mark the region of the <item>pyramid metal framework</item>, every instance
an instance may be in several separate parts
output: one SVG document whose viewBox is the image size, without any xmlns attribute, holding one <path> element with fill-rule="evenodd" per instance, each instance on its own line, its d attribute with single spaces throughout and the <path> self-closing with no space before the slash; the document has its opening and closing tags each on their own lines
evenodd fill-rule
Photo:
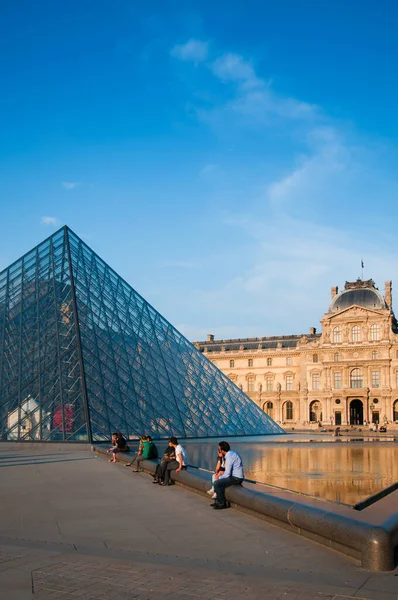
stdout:
<svg viewBox="0 0 398 600">
<path fill-rule="evenodd" d="M 66 225 L 0 274 L 0 431 L 2 440 L 83 441 L 88 442 L 108 440 L 113 431 L 120 431 L 131 440 L 146 432 L 158 440 L 173 435 L 186 438 L 284 433 L 281 428 L 225 376 L 144 299 L 103 261 L 77 236 Z"/>
</svg>

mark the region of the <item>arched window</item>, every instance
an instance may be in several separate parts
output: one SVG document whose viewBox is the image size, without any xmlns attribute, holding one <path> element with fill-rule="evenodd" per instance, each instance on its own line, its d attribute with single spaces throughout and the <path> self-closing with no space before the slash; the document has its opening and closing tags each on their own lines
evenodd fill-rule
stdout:
<svg viewBox="0 0 398 600">
<path fill-rule="evenodd" d="M 393 419 L 397 424 L 398 422 L 398 400 L 396 400 L 393 405 Z"/>
<path fill-rule="evenodd" d="M 334 361 L 337 362 L 340 360 L 340 356 L 339 353 L 335 353 L 334 356 Z"/>
<path fill-rule="evenodd" d="M 310 402 L 309 413 L 309 418 L 310 422 L 321 422 L 322 420 L 322 407 L 321 403 L 317 400 Z"/>
<path fill-rule="evenodd" d="M 370 340 L 372 341 L 376 341 L 380 340 L 380 330 L 381 332 L 380 325 L 378 324 L 372 324 L 370 328 Z"/>
<path fill-rule="evenodd" d="M 273 412 L 273 403 L 270 401 L 266 403 L 264 407 L 266 413 L 272 418 Z"/>
<path fill-rule="evenodd" d="M 272 366 L 272 358 L 267 358 L 267 366 Z"/>
<path fill-rule="evenodd" d="M 350 387 L 353 388 L 362 388 L 363 386 L 363 377 L 361 369 L 356 368 L 351 371 L 350 376 Z"/>
<path fill-rule="evenodd" d="M 351 341 L 354 342 L 360 342 L 361 340 L 361 330 L 360 326 L 356 325 L 357 326 L 353 326 L 351 330 Z"/>
<path fill-rule="evenodd" d="M 288 420 L 293 420 L 293 404 L 291 401 L 287 401 L 285 404 L 285 419 Z"/>
<path fill-rule="evenodd" d="M 235 366 L 235 362 L 234 360 L 230 360 L 230 368 L 234 368 Z"/>
<path fill-rule="evenodd" d="M 333 330 L 333 341 L 334 343 L 338 343 L 342 341 L 342 335 L 341 328 L 339 327 L 335 327 Z"/>
</svg>

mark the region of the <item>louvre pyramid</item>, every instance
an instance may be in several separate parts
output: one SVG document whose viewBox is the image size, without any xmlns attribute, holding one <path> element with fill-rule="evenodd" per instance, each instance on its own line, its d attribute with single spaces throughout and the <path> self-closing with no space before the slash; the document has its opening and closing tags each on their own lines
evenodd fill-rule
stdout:
<svg viewBox="0 0 398 600">
<path fill-rule="evenodd" d="M 159 439 L 174 435 L 185 438 L 283 433 L 282 429 L 239 389 L 66 226 L 0 273 L 0 428 L 2 440 L 81 441 L 91 442 L 109 439 L 113 431 L 121 431 L 131 439 L 145 433 Z"/>
</svg>

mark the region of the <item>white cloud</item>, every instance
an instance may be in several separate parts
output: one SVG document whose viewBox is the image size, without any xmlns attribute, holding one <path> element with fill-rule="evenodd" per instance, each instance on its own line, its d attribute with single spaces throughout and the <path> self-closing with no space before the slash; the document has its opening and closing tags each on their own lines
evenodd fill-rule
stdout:
<svg viewBox="0 0 398 600">
<path fill-rule="evenodd" d="M 81 182 L 77 182 L 65 181 L 61 183 L 63 184 L 62 185 L 67 191 L 72 190 L 82 185 L 82 183 Z"/>
<path fill-rule="evenodd" d="M 210 307 L 211 322 L 216 323 L 220 337 L 227 338 L 235 335 L 239 337 L 307 333 L 310 326 L 317 326 L 320 318 L 327 312 L 330 300 L 330 288 L 334 285 L 343 286 L 345 280 L 354 280 L 361 275 L 361 252 L 365 258 L 365 277 L 373 277 L 381 288 L 386 280 L 398 277 L 398 252 L 391 248 L 392 240 L 380 234 L 379 239 L 369 239 L 366 232 L 360 232 L 353 229 L 342 230 L 284 216 L 265 221 L 253 216 L 240 219 L 231 219 L 225 224 L 238 230 L 237 234 L 229 233 L 235 239 L 250 238 L 250 243 L 247 248 L 241 246 L 235 250 L 247 266 L 246 270 L 206 290 L 194 290 L 191 302 L 194 310 L 203 311 Z M 230 329 L 230 316 L 235 315 L 236 332 Z"/>
<path fill-rule="evenodd" d="M 190 39 L 189 41 L 184 44 L 176 45 L 171 49 L 170 54 L 174 57 L 184 61 L 192 62 L 198 64 L 203 61 L 207 59 L 208 55 L 208 43 L 203 41 L 194 39 Z"/>
<path fill-rule="evenodd" d="M 245 60 L 242 56 L 231 53 L 227 53 L 216 59 L 211 65 L 211 70 L 215 76 L 225 82 L 232 81 L 243 83 L 245 86 L 250 88 L 264 85 L 265 82 L 258 78 L 251 63 Z"/>
<path fill-rule="evenodd" d="M 267 190 L 267 198 L 273 207 L 281 208 L 282 206 L 286 209 L 294 203 L 305 204 L 311 203 L 317 198 L 322 198 L 324 202 L 327 197 L 336 193 L 336 187 L 346 175 L 352 166 L 354 151 L 337 131 L 330 128 L 316 128 L 311 131 L 309 146 L 310 153 L 303 157 L 299 157 L 297 165 L 293 165 L 289 172 L 281 178 L 271 183 Z"/>
<path fill-rule="evenodd" d="M 211 323 L 217 323 L 217 336 L 222 338 L 304 333 L 319 320 L 328 309 L 330 298 L 330 287 L 361 276 L 360 262 L 363 255 L 366 268 L 364 277 L 374 279 L 381 289 L 385 280 L 398 280 L 398 258 L 392 221 L 388 219 L 398 193 L 398 178 L 394 166 L 396 151 L 356 132 L 351 124 L 336 119 L 314 104 L 278 93 L 266 78 L 259 76 L 252 62 L 237 54 L 225 52 L 207 66 L 224 88 L 221 100 L 199 104 L 195 114 L 214 128 L 222 143 L 241 145 L 242 168 L 236 169 L 236 162 L 229 168 L 224 156 L 222 166 L 225 176 L 216 190 L 215 197 L 221 197 L 227 180 L 231 211 L 240 204 L 244 217 L 233 214 L 220 225 L 220 238 L 224 244 L 212 247 L 213 256 L 203 256 L 205 279 L 198 279 L 198 289 L 191 289 L 187 303 L 210 324 L 205 328 L 211 332 Z M 208 163 L 200 172 L 201 176 L 213 175 L 216 166 Z M 203 339 L 204 330 L 195 334 L 191 329 L 189 339 Z M 228 267 L 236 264 L 235 271 Z"/>
<path fill-rule="evenodd" d="M 56 217 L 47 216 L 43 216 L 42 218 L 41 216 L 41 224 L 46 225 L 52 226 L 56 226 L 60 225 L 60 220 Z"/>
</svg>

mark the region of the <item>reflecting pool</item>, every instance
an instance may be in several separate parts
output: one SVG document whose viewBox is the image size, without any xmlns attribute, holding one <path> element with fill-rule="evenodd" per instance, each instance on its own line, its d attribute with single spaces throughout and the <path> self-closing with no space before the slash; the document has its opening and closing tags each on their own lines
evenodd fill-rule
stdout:
<svg viewBox="0 0 398 600">
<path fill-rule="evenodd" d="M 250 441 L 228 440 L 232 447 L 241 455 L 244 463 L 246 477 L 261 482 L 307 494 L 316 497 L 352 505 L 372 494 L 398 481 L 398 442 L 373 440 L 349 439 L 335 441 L 330 438 L 319 438 L 310 442 L 308 434 L 301 437 L 278 436 L 276 441 L 254 438 Z M 183 441 L 189 456 L 189 463 L 210 470 L 214 469 L 217 457 L 217 441 L 213 440 L 205 441 Z"/>
</svg>

